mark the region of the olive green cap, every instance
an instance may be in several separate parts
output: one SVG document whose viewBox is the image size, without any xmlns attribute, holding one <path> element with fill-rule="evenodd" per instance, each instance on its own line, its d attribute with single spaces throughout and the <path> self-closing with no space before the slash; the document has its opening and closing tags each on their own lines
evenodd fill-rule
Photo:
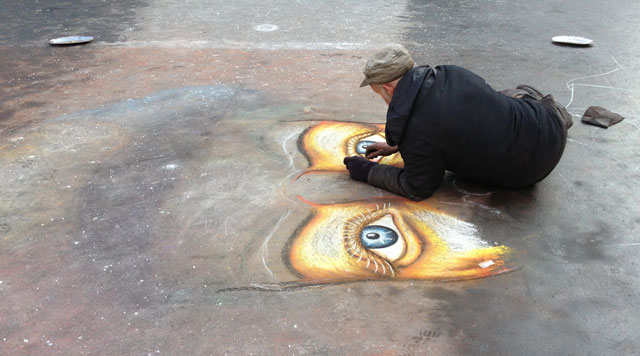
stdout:
<svg viewBox="0 0 640 356">
<path fill-rule="evenodd" d="M 399 44 L 391 44 L 381 49 L 375 53 L 368 60 L 363 70 L 365 78 L 360 87 L 366 86 L 372 84 L 381 84 L 390 82 L 403 76 L 408 71 L 414 67 L 414 62 L 411 56 L 405 47 Z"/>
</svg>

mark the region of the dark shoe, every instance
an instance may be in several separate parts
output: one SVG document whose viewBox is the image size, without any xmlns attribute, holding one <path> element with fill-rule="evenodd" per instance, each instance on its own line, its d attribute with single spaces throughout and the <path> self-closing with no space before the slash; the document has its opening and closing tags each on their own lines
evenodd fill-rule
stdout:
<svg viewBox="0 0 640 356">
<path fill-rule="evenodd" d="M 557 104 L 551 95 L 546 95 L 548 96 L 543 97 L 539 102 L 544 105 L 551 109 L 561 121 L 567 130 L 573 125 L 572 117 L 565 108 L 561 105 Z"/>
<path fill-rule="evenodd" d="M 573 124 L 572 116 L 563 106 L 556 103 L 556 108 L 557 110 L 560 114 L 561 119 L 564 121 L 566 129 L 568 130 Z"/>
<path fill-rule="evenodd" d="M 504 95 L 512 98 L 521 99 L 530 96 L 527 91 L 522 90 L 518 89 L 506 89 L 499 91 L 499 92 Z"/>
<path fill-rule="evenodd" d="M 531 86 L 527 85 L 519 85 L 515 88 L 518 89 L 523 90 L 527 92 L 532 97 L 537 100 L 541 100 L 545 96 L 542 92 L 535 88 Z"/>
<path fill-rule="evenodd" d="M 510 89 L 502 91 L 503 94 L 516 98 L 532 99 L 537 101 L 551 109 L 561 121 L 567 130 L 573 125 L 572 117 L 562 105 L 557 104 L 551 95 L 545 95 L 539 90 L 529 85 L 523 85 L 525 84 L 516 86 L 516 89 Z"/>
</svg>

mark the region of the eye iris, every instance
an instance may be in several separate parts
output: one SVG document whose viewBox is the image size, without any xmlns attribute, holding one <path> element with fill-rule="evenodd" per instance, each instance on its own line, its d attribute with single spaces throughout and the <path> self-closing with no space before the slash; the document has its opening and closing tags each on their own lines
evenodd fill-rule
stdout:
<svg viewBox="0 0 640 356">
<path fill-rule="evenodd" d="M 365 140 L 361 141 L 359 141 L 356 146 L 356 152 L 359 154 L 365 154 L 366 152 L 367 147 L 372 144 L 376 142 L 375 141 Z"/>
<path fill-rule="evenodd" d="M 360 234 L 360 238 L 362 243 L 364 247 L 372 249 L 388 247 L 396 243 L 398 239 L 398 234 L 393 230 L 385 226 L 375 225 L 369 225 L 364 228 Z"/>
</svg>

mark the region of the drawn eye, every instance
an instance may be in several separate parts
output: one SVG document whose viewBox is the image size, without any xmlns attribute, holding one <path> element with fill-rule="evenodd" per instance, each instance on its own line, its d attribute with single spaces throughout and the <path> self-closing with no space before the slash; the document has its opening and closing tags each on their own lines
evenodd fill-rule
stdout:
<svg viewBox="0 0 640 356">
<path fill-rule="evenodd" d="M 307 278 L 314 280 L 333 280 L 383 278 L 441 280 L 458 280 L 484 277 L 506 272 L 502 267 L 505 263 L 503 258 L 508 249 L 504 246 L 492 246 L 478 236 L 477 228 L 472 224 L 442 213 L 425 204 L 395 200 L 393 208 L 388 201 L 380 205 L 370 201 L 324 205 L 313 205 L 316 210 L 311 221 L 307 223 L 293 241 L 289 256 L 293 268 Z"/>
<path fill-rule="evenodd" d="M 403 257 L 406 251 L 406 242 L 404 238 L 394 222 L 392 215 L 387 214 L 363 227 L 360 233 L 360 240 L 364 248 L 377 255 L 384 258 L 388 261 L 393 262 Z"/>
<path fill-rule="evenodd" d="M 367 211 L 357 215 L 347 221 L 344 227 L 344 237 L 345 247 L 351 256 L 357 259 L 357 263 L 362 263 L 366 269 L 371 269 L 375 273 L 391 276 L 395 276 L 395 263 L 400 263 L 399 267 L 413 261 L 417 257 L 416 248 L 418 244 L 412 241 L 413 249 L 408 249 L 408 242 L 403 230 L 399 228 L 395 219 L 399 218 L 394 210 L 384 206 L 373 211 Z"/>
</svg>

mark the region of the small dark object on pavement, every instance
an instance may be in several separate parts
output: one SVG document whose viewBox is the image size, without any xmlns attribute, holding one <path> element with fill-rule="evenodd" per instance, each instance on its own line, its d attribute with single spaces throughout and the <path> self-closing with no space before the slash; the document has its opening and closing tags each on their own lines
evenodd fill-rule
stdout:
<svg viewBox="0 0 640 356">
<path fill-rule="evenodd" d="M 621 115 L 612 112 L 604 108 L 597 106 L 590 106 L 585 112 L 582 117 L 582 122 L 589 124 L 595 125 L 600 127 L 607 128 L 612 125 L 616 124 L 624 119 Z"/>
</svg>

